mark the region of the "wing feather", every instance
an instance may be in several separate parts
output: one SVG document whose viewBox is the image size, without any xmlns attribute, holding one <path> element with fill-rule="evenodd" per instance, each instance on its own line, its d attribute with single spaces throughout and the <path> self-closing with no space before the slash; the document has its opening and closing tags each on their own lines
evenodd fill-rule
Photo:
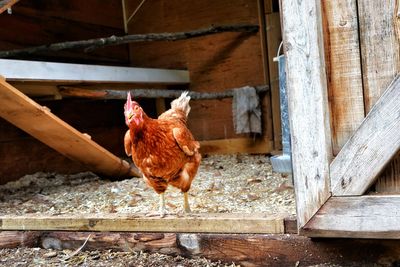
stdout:
<svg viewBox="0 0 400 267">
<path fill-rule="evenodd" d="M 193 156 L 195 152 L 197 152 L 200 147 L 200 146 L 199 142 L 195 141 L 192 135 L 189 130 L 185 127 L 177 127 L 172 129 L 173 135 L 175 140 L 180 148 L 185 154 L 189 156 Z"/>
<path fill-rule="evenodd" d="M 125 133 L 124 140 L 124 145 L 125 151 L 127 156 L 132 156 L 132 143 L 130 134 L 130 130 L 129 130 Z"/>
</svg>

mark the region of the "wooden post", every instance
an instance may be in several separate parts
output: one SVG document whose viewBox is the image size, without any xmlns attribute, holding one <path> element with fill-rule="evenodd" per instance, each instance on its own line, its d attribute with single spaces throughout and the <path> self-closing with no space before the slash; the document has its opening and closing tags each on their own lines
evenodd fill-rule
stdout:
<svg viewBox="0 0 400 267">
<path fill-rule="evenodd" d="M 283 27 L 283 36 L 286 60 L 287 82 L 290 124 L 292 141 L 292 156 L 296 198 L 298 225 L 301 229 L 330 196 L 329 179 L 329 165 L 332 154 L 326 79 L 322 28 L 321 5 L 319 0 L 302 1 L 290 0 L 283 0 L 281 4 Z"/>
<path fill-rule="evenodd" d="M 277 54 L 278 49 L 280 44 L 282 40 L 281 31 L 280 18 L 279 13 L 275 13 L 267 14 L 266 16 L 268 56 L 269 64 L 269 75 L 271 98 L 272 120 L 273 124 L 274 140 L 274 144 L 275 150 L 281 150 L 282 148 L 281 116 L 280 107 L 279 75 L 277 62 L 274 62 L 273 59 Z"/>
<path fill-rule="evenodd" d="M 258 0 L 257 3 L 258 14 L 260 39 L 261 47 L 261 53 L 263 69 L 263 81 L 265 85 L 270 85 L 269 69 L 268 52 L 268 43 L 266 29 L 266 24 L 264 0 Z M 261 98 L 262 114 L 262 127 L 263 137 L 264 141 L 273 141 L 275 133 L 273 129 L 273 124 L 271 103 L 272 101 L 270 92 L 266 92 Z"/>
</svg>

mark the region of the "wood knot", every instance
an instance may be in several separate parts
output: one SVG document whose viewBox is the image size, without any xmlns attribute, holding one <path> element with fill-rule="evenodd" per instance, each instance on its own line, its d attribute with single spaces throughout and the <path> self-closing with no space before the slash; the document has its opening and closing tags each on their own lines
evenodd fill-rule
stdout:
<svg viewBox="0 0 400 267">
<path fill-rule="evenodd" d="M 89 219 L 89 227 L 91 228 L 95 227 L 98 222 L 98 220 L 96 219 Z"/>
</svg>

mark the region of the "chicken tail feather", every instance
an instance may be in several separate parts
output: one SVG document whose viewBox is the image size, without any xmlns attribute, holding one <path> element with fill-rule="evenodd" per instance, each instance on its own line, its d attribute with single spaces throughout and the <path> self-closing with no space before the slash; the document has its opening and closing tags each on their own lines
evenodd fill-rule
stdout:
<svg viewBox="0 0 400 267">
<path fill-rule="evenodd" d="M 171 102 L 171 108 L 174 109 L 179 109 L 183 111 L 186 115 L 187 118 L 191 108 L 189 104 L 190 98 L 190 96 L 188 96 L 189 91 L 186 91 L 182 93 L 180 97 L 176 99 Z"/>
</svg>

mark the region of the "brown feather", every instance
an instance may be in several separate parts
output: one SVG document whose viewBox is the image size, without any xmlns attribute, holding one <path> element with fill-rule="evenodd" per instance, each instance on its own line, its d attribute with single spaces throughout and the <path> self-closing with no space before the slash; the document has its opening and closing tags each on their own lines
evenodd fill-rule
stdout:
<svg viewBox="0 0 400 267">
<path fill-rule="evenodd" d="M 147 183 L 158 193 L 163 193 L 169 184 L 178 188 L 185 192 L 189 190 L 192 182 L 197 172 L 201 157 L 198 151 L 199 145 L 190 132 L 186 125 L 186 115 L 183 111 L 170 109 L 164 116 L 160 116 L 158 120 L 150 118 L 143 112 L 143 122 L 139 125 L 129 124 L 130 132 L 132 158 L 137 167 L 141 170 Z M 186 146 L 191 152 L 191 156 L 184 152 L 182 148 Z M 174 131 L 179 132 L 177 139 L 174 135 Z"/>
</svg>

